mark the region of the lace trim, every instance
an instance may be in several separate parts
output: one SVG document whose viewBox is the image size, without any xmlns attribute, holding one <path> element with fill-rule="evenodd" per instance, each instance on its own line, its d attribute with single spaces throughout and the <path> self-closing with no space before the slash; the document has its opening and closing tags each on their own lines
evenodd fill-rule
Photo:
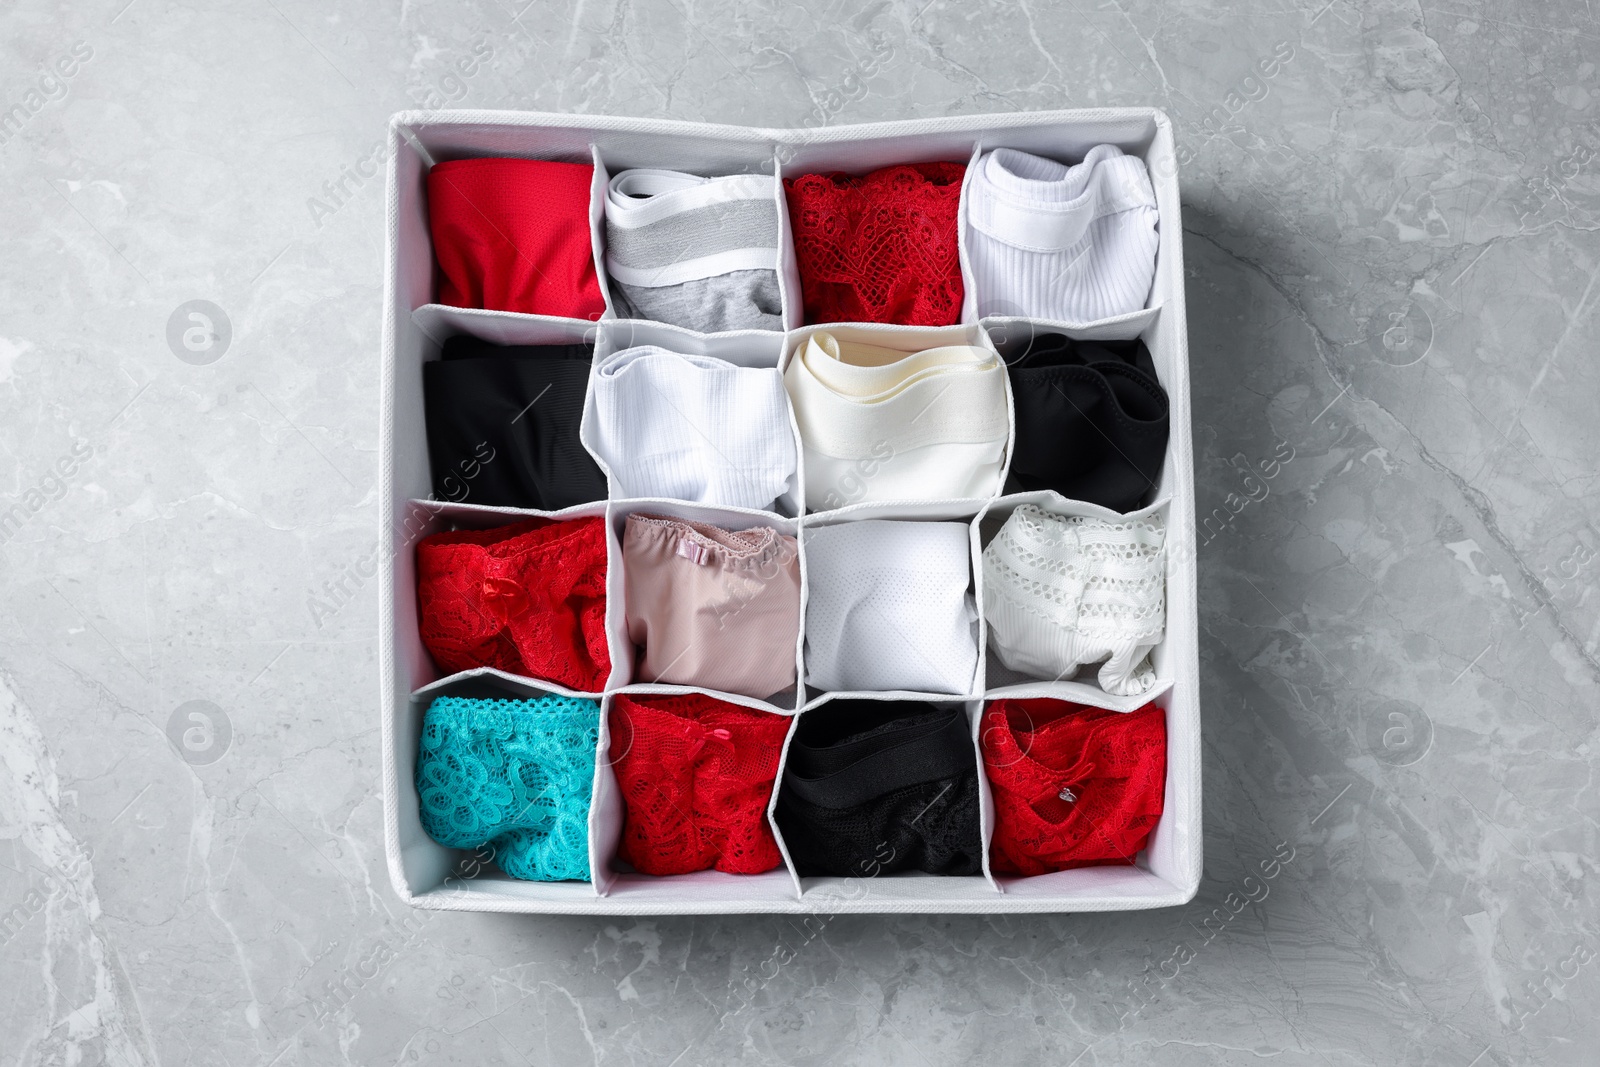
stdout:
<svg viewBox="0 0 1600 1067">
<path fill-rule="evenodd" d="M 1164 628 L 1165 526 L 1154 518 L 1115 523 L 1089 517 L 1055 517 L 1033 505 L 1019 505 L 985 553 L 986 583 L 993 581 L 997 595 L 1009 597 L 1026 611 L 1079 632 L 1138 640 L 1158 639 Z"/>
<path fill-rule="evenodd" d="M 1033 875 L 1083 866 L 1133 864 L 1163 812 L 1166 763 L 1166 730 L 1163 710 L 1152 703 L 1127 714 L 1049 699 L 997 700 L 983 713 L 979 737 L 995 803 L 995 829 L 991 844 L 991 866 L 998 873 Z"/>
<path fill-rule="evenodd" d="M 573 689 L 598 692 L 611 671 L 605 617 L 607 555 L 603 519 L 596 517 L 559 522 L 541 519 L 491 530 L 446 532 L 424 539 L 417 547 L 419 630 L 423 643 L 443 669 L 452 672 L 487 666 L 513 673 L 550 680 Z"/>
<path fill-rule="evenodd" d="M 881 322 L 932 326 L 953 324 L 958 320 L 964 293 L 958 254 L 957 211 L 965 165 L 941 162 L 887 167 L 858 178 L 840 173 L 806 175 L 785 181 L 807 322 Z"/>
</svg>

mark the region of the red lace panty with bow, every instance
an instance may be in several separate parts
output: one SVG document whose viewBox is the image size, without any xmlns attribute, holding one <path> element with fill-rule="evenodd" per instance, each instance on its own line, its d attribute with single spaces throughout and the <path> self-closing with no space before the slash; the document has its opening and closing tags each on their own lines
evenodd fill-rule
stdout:
<svg viewBox="0 0 1600 1067">
<path fill-rule="evenodd" d="M 965 166 L 957 163 L 935 162 L 890 166 L 857 178 L 844 173 L 803 175 L 785 182 L 807 323 L 876 322 L 926 326 L 954 325 L 959 319 L 964 293 L 958 253 L 957 211 Z"/>
<path fill-rule="evenodd" d="M 598 692 L 611 672 L 605 624 L 607 553 L 603 519 L 595 517 L 564 521 L 537 519 L 497 529 L 440 533 L 424 539 L 417 547 L 419 626 L 422 641 L 442 669 L 450 673 L 484 666 L 545 680 L 584 692 Z"/>
<path fill-rule="evenodd" d="M 618 856 L 643 874 L 672 876 L 711 868 L 733 874 L 758 874 L 775 868 L 783 861 L 766 815 L 790 718 L 697 694 L 637 696 L 618 694 L 610 702 L 610 757 L 626 807 Z"/>
<path fill-rule="evenodd" d="M 981 740 L 985 769 L 994 791 L 995 827 L 991 848 L 991 868 L 998 874 L 1034 875 L 1090 865 L 1132 865 L 1163 811 L 1166 759 L 1165 711 L 1151 703 L 1129 714 L 1043 698 L 994 701 L 982 715 Z"/>
</svg>

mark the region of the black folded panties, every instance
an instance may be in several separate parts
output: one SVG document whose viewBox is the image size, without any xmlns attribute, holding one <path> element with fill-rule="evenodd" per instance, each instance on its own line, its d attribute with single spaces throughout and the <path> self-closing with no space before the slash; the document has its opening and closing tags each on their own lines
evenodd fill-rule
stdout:
<svg viewBox="0 0 1600 1067">
<path fill-rule="evenodd" d="M 959 704 L 936 705 L 924 702 L 891 702 L 845 699 L 803 713 L 790 747 L 775 814 L 786 846 L 802 876 L 868 877 L 908 870 L 951 875 L 977 875 L 982 869 L 976 760 L 967 716 Z"/>
<path fill-rule="evenodd" d="M 1149 504 L 1162 469 L 1169 431 L 1168 397 L 1157 378 L 1150 353 L 1142 341 L 1076 341 L 1053 332 L 1035 337 L 1018 357 L 1007 361 L 1015 408 L 1016 436 L 1010 476 L 1020 490 L 1052 489 L 1066 497 L 1099 504 L 1122 513 Z"/>
<path fill-rule="evenodd" d="M 449 501 L 553 510 L 607 498 L 605 476 L 578 438 L 593 350 L 592 345 L 500 346 L 466 335 L 447 339 L 440 360 L 423 364 L 425 421 L 435 497 Z"/>
</svg>

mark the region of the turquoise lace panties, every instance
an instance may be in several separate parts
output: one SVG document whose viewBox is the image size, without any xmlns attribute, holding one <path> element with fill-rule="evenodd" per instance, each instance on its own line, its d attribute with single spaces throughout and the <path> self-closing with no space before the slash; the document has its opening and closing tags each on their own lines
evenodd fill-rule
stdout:
<svg viewBox="0 0 1600 1067">
<path fill-rule="evenodd" d="M 594 700 L 554 696 L 530 700 L 487 700 L 445 696 L 436 698 L 425 714 L 416 773 L 423 829 L 439 844 L 464 850 L 488 846 L 500 868 L 514 878 L 545 881 L 590 879 L 587 826 L 598 736 L 599 708 Z"/>
</svg>

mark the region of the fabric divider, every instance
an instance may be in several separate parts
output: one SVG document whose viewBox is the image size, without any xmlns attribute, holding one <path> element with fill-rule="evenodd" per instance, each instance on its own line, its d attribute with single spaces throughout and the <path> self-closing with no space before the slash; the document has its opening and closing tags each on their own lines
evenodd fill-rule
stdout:
<svg viewBox="0 0 1600 1067">
<path fill-rule="evenodd" d="M 608 896 L 618 875 L 612 864 L 624 821 L 625 807 L 610 755 L 610 704 L 614 693 L 607 693 L 602 697 L 598 746 L 595 764 L 595 773 L 589 817 L 589 842 L 593 886 L 598 896 Z"/>
<path fill-rule="evenodd" d="M 595 269 L 605 307 L 601 320 L 617 319 L 614 300 L 605 266 L 605 238 L 604 227 L 605 205 L 609 180 L 609 174 L 598 145 L 591 143 L 589 149 L 593 167 L 589 213 L 591 241 Z"/>
<path fill-rule="evenodd" d="M 797 899 L 803 895 L 804 890 L 801 878 L 776 817 L 776 810 L 779 793 L 782 787 L 790 749 L 802 710 L 797 709 L 785 738 L 773 787 L 766 810 L 767 819 L 784 861 L 784 866 L 790 877 L 794 894 Z M 802 583 L 802 646 L 804 625 L 804 583 Z M 799 688 L 799 693 L 803 695 L 805 690 L 803 683 Z"/>
<path fill-rule="evenodd" d="M 978 161 L 986 149 L 982 137 L 973 146 L 964 175 L 958 206 L 957 223 L 958 253 L 963 285 L 963 297 L 960 321 L 963 325 L 979 322 L 975 274 L 971 265 L 967 234 L 969 210 L 969 192 Z"/>
<path fill-rule="evenodd" d="M 778 277 L 782 301 L 785 328 L 791 330 L 799 328 L 804 322 L 803 298 L 792 225 L 788 210 L 784 182 L 783 155 L 776 150 L 772 158 L 775 197 L 778 211 L 780 248 L 779 253 Z"/>
<path fill-rule="evenodd" d="M 980 824 L 982 844 L 982 868 L 984 878 L 996 892 L 1004 892 L 991 867 L 991 845 L 994 834 L 996 814 L 992 787 L 984 768 L 984 761 L 981 744 L 981 718 L 986 705 L 985 699 L 968 702 L 967 708 L 975 757 L 977 763 L 980 806 Z"/>
<path fill-rule="evenodd" d="M 411 320 L 427 338 L 430 345 L 429 356 L 436 356 L 439 347 L 452 336 L 466 334 L 500 345 L 537 345 L 583 343 L 595 344 L 598 334 L 598 323 L 589 320 L 503 311 L 456 307 L 429 302 L 411 312 Z"/>
<path fill-rule="evenodd" d="M 1076 340 L 1130 340 L 1142 336 L 1159 317 L 1162 308 L 1158 305 L 1120 315 L 1089 322 L 1071 322 L 1019 316 L 990 315 L 980 319 L 981 323 L 994 335 L 997 346 L 1001 344 L 1001 338 L 1025 339 L 1037 333 L 1050 332 L 1062 333 Z"/>
</svg>

